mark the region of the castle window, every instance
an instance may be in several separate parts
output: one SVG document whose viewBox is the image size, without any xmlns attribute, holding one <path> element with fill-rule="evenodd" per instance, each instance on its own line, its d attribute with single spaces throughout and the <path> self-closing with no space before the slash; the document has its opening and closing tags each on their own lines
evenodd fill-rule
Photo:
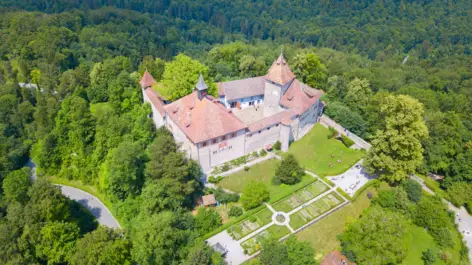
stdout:
<svg viewBox="0 0 472 265">
<path fill-rule="evenodd" d="M 202 143 L 202 146 L 205 147 L 207 146 L 207 141 L 206 141 Z"/>
<path fill-rule="evenodd" d="M 270 130 L 270 127 L 268 127 L 267 130 Z"/>
<path fill-rule="evenodd" d="M 231 133 L 229 137 L 229 139 L 236 137 L 236 133 Z"/>
<path fill-rule="evenodd" d="M 261 134 L 261 130 L 259 130 L 258 133 Z"/>
<path fill-rule="evenodd" d="M 226 134 L 225 136 L 223 136 L 221 137 L 221 141 L 225 141 L 227 138 Z"/>
<path fill-rule="evenodd" d="M 277 123 L 276 126 L 277 128 L 279 125 L 279 123 Z"/>
<path fill-rule="evenodd" d="M 218 140 L 216 139 L 218 138 L 216 138 L 212 140 L 212 144 L 216 144 Z"/>
</svg>

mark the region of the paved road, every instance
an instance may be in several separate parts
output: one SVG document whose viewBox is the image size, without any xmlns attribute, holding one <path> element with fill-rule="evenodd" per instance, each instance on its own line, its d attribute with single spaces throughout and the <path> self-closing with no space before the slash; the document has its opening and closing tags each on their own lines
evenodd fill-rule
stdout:
<svg viewBox="0 0 472 265">
<path fill-rule="evenodd" d="M 449 209 L 455 213 L 455 220 L 459 230 L 462 234 L 467 245 L 469 249 L 469 257 L 472 261 L 472 216 L 470 216 L 464 207 L 458 208 L 448 201 L 444 200 L 448 205 Z M 412 175 L 412 178 L 421 184 L 424 190 L 429 193 L 435 195 L 434 191 L 433 191 L 427 187 L 422 179 L 416 175 Z"/>
<path fill-rule="evenodd" d="M 59 185 L 61 189 L 62 194 L 67 197 L 78 202 L 89 210 L 96 218 L 98 222 L 102 225 L 113 228 L 121 228 L 118 222 L 114 217 L 107 207 L 97 198 L 91 194 L 86 192 L 79 189 L 68 186 L 63 185 Z M 32 180 L 37 179 L 36 170 L 36 166 L 31 159 L 26 165 L 32 169 Z"/>
</svg>

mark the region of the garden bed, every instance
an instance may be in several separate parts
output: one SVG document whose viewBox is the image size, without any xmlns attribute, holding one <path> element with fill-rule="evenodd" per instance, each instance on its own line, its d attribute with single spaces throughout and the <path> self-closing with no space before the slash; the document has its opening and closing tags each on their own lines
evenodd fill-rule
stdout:
<svg viewBox="0 0 472 265">
<path fill-rule="evenodd" d="M 244 254 L 251 255 L 260 250 L 262 241 L 269 238 L 279 239 L 290 233 L 290 230 L 285 226 L 272 225 L 267 229 L 250 238 L 242 243 L 241 242 L 241 246 L 244 250 Z"/>
<path fill-rule="evenodd" d="M 229 227 L 227 231 L 233 239 L 238 240 L 249 234 L 254 231 L 270 223 L 272 220 L 271 218 L 273 213 L 267 208 L 255 214 L 244 219 L 240 222 Z"/>
<path fill-rule="evenodd" d="M 313 183 L 298 191 L 292 195 L 274 204 L 273 207 L 278 211 L 286 212 L 287 213 L 304 203 L 314 198 L 320 194 L 328 190 L 330 188 L 320 181 L 318 180 Z"/>
<path fill-rule="evenodd" d="M 290 225 L 293 229 L 297 229 L 325 213 L 334 208 L 340 204 L 344 201 L 339 195 L 333 192 L 313 202 L 290 216 Z"/>
</svg>

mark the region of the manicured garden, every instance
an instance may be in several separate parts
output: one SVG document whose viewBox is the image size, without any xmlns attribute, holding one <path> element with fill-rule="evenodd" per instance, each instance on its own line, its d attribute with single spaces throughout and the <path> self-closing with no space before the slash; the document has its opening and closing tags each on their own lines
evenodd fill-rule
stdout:
<svg viewBox="0 0 472 265">
<path fill-rule="evenodd" d="M 217 185 L 221 187 L 238 193 L 242 192 L 245 185 L 252 180 L 263 182 L 268 188 L 270 193 L 271 201 L 277 200 L 287 194 L 289 194 L 303 187 L 316 180 L 316 179 L 308 175 L 304 176 L 299 183 L 292 185 L 288 185 L 282 184 L 276 185 L 272 183 L 272 178 L 274 177 L 277 165 L 280 163 L 277 159 L 272 159 L 250 167 L 248 171 L 242 170 L 231 175 L 223 178 Z"/>
<path fill-rule="evenodd" d="M 226 231 L 231 235 L 233 239 L 238 240 L 249 234 L 254 231 L 270 223 L 272 220 L 271 218 L 273 213 L 267 208 L 255 214 L 244 219 L 240 222 L 231 226 Z"/>
<path fill-rule="evenodd" d="M 291 215 L 290 216 L 290 225 L 293 229 L 297 229 L 318 217 L 345 201 L 340 196 L 333 192 L 317 200 L 312 203 L 301 209 L 297 212 Z"/>
<path fill-rule="evenodd" d="M 370 192 L 375 196 L 377 192 L 373 186 L 364 191 L 352 202 L 322 219 L 296 234 L 296 235 L 300 240 L 309 241 L 315 250 L 317 260 L 320 259 L 326 254 L 331 251 L 340 247 L 340 243 L 337 237 L 338 234 L 342 234 L 349 220 L 354 220 L 358 218 L 364 209 L 368 208 L 370 205 L 370 201 L 366 195 Z M 381 182 L 380 189 L 381 190 L 391 189 L 385 182 Z M 297 217 L 293 214 L 290 218 L 292 220 Z"/>
<path fill-rule="evenodd" d="M 272 237 L 272 238 L 279 239 L 290 233 L 290 230 L 285 226 L 279 226 L 274 224 L 267 229 L 250 238 L 242 243 L 241 242 L 241 246 L 244 250 L 244 251 L 247 255 L 251 255 L 260 250 L 260 246 L 262 241 L 265 239 Z"/>
<path fill-rule="evenodd" d="M 286 212 L 287 213 L 304 203 L 314 198 L 320 194 L 328 190 L 330 188 L 320 181 L 318 180 L 313 183 L 298 191 L 292 195 L 274 204 L 273 203 L 273 208 L 278 211 Z"/>
<path fill-rule="evenodd" d="M 320 176 L 333 176 L 343 173 L 358 161 L 364 156 L 364 152 L 359 150 L 348 148 L 340 141 L 334 138 L 328 139 L 330 132 L 327 128 L 320 124 L 315 124 L 312 130 L 301 139 L 293 143 L 289 148 L 289 152 L 295 155 L 301 166 L 316 173 Z"/>
</svg>

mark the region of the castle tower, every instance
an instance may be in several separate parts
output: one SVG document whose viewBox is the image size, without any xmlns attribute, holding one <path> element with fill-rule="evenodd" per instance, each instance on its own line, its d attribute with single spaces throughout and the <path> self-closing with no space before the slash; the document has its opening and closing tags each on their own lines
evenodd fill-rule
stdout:
<svg viewBox="0 0 472 265">
<path fill-rule="evenodd" d="M 201 100 L 209 93 L 207 91 L 208 87 L 205 82 L 202 75 L 200 73 L 199 79 L 196 85 L 196 89 L 198 94 L 198 99 Z"/>
<path fill-rule="evenodd" d="M 139 82 L 143 90 L 144 90 L 149 87 L 153 86 L 156 82 L 154 78 L 152 76 L 148 71 L 147 69 L 146 69 L 141 80 Z"/>
<path fill-rule="evenodd" d="M 265 83 L 264 98 L 264 118 L 275 114 L 279 111 L 280 107 L 279 101 L 290 85 L 296 76 L 293 73 L 290 69 L 282 53 L 273 63 L 265 77 L 266 81 Z"/>
</svg>

